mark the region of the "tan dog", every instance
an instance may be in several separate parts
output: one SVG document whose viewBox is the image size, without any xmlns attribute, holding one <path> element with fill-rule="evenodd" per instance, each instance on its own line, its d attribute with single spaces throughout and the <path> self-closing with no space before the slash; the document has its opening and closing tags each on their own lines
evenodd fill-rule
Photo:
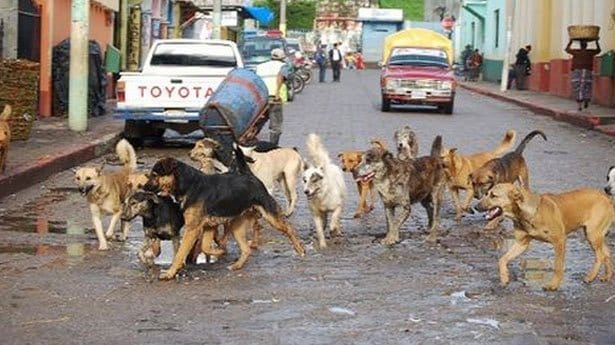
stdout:
<svg viewBox="0 0 615 345">
<path fill-rule="evenodd" d="M 132 192 L 142 189 L 148 181 L 149 177 L 146 173 L 131 173 L 128 177 L 127 183 L 128 185 L 129 190 Z"/>
<path fill-rule="evenodd" d="M 365 180 L 360 178 L 356 171 L 356 167 L 360 164 L 363 155 L 363 151 L 344 151 L 338 155 L 344 172 L 352 172 L 353 180 L 356 182 L 360 198 L 358 208 L 354 215 L 354 218 L 358 218 L 367 213 L 373 210 L 376 197 L 375 189 L 373 189 L 373 179 Z M 371 202 L 368 206 L 368 200 L 371 196 Z"/>
<path fill-rule="evenodd" d="M 108 246 L 107 239 L 112 239 L 115 226 L 120 218 L 123 204 L 129 193 L 129 188 L 128 183 L 129 177 L 136 167 L 136 154 L 133 147 L 129 144 L 127 140 L 121 139 L 116 146 L 116 152 L 120 160 L 124 166 L 121 170 L 109 173 L 102 173 L 102 167 L 87 167 L 81 168 L 75 171 L 75 180 L 81 193 L 86 196 L 90 209 L 94 226 L 99 243 L 99 250 L 108 250 Z M 112 218 L 109 225 L 107 232 L 103 234 L 103 229 L 101 217 L 103 213 L 112 214 Z M 121 221 L 122 234 L 120 240 L 126 240 L 129 227 L 129 222 Z"/>
<path fill-rule="evenodd" d="M 442 160 L 444 165 L 447 178 L 447 182 L 456 210 L 455 220 L 460 220 L 464 211 L 468 212 L 470 204 L 474 195 L 474 191 L 469 177 L 472 172 L 483 165 L 490 160 L 499 157 L 512 148 L 516 138 L 516 131 L 510 129 L 496 148 L 491 151 L 482 152 L 469 155 L 463 155 L 458 153 L 457 148 L 442 149 Z M 459 192 L 461 189 L 466 191 L 464 200 L 460 203 Z"/>
<path fill-rule="evenodd" d="M 6 162 L 10 145 L 11 137 L 11 132 L 10 127 L 8 121 L 12 113 L 12 107 L 9 105 L 5 105 L 3 112 L 0 115 L 0 173 L 4 173 L 6 169 Z"/>
<path fill-rule="evenodd" d="M 584 282 L 589 283 L 595 279 L 602 265 L 606 266 L 601 281 L 608 281 L 612 278 L 613 270 L 609 249 L 605 242 L 605 237 L 611 225 L 615 219 L 615 213 L 612 203 L 608 197 L 600 191 L 592 189 L 580 189 L 557 194 L 536 194 L 512 184 L 497 184 L 490 190 L 479 203 L 478 209 L 487 212 L 487 219 L 494 219 L 501 215 L 513 219 L 515 242 L 508 251 L 499 261 L 500 281 L 505 286 L 509 281 L 508 263 L 526 251 L 532 239 L 553 244 L 555 250 L 554 273 L 552 280 L 543 288 L 547 290 L 557 290 L 563 278 L 567 236 L 572 232 L 578 229 L 584 229 L 587 239 L 595 254 L 595 262 L 591 269 L 584 278 Z"/>
<path fill-rule="evenodd" d="M 228 168 L 217 159 L 216 151 L 222 147 L 217 141 L 210 138 L 205 138 L 196 142 L 189 155 L 192 160 L 199 163 L 201 172 L 209 175 L 219 173 L 224 173 L 228 171 Z"/>
</svg>

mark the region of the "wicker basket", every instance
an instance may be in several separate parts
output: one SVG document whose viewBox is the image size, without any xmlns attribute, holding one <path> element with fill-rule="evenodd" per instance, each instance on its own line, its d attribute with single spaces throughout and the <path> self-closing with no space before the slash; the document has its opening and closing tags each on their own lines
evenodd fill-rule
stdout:
<svg viewBox="0 0 615 345">
<path fill-rule="evenodd" d="M 2 60 L 0 63 L 0 108 L 3 108 L 4 104 L 10 104 L 13 110 L 9 123 L 12 140 L 25 140 L 29 139 L 31 130 L 38 113 L 38 106 L 39 64 L 26 60 Z"/>
<path fill-rule="evenodd" d="M 568 32 L 570 39 L 577 40 L 598 40 L 599 36 L 600 27 L 592 25 L 572 25 L 568 27 Z"/>
</svg>

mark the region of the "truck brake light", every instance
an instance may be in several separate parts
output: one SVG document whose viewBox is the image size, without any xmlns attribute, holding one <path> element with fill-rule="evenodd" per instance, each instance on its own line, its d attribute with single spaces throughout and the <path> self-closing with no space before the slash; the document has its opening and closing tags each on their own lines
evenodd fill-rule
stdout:
<svg viewBox="0 0 615 345">
<path fill-rule="evenodd" d="M 116 96 L 117 102 L 125 102 L 125 82 L 123 81 L 119 81 L 116 86 Z"/>
</svg>

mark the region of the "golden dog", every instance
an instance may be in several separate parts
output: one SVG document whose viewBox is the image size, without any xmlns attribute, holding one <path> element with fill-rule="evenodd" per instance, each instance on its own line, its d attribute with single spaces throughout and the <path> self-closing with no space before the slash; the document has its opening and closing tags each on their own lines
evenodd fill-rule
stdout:
<svg viewBox="0 0 615 345">
<path fill-rule="evenodd" d="M 579 189 L 558 194 L 536 194 L 512 184 L 497 184 L 483 197 L 478 206 L 479 210 L 487 212 L 487 219 L 493 219 L 501 215 L 513 219 L 515 242 L 508 251 L 499 261 L 500 280 L 502 285 L 506 285 L 509 281 L 508 263 L 523 253 L 528 247 L 532 239 L 553 244 L 555 250 L 554 273 L 552 280 L 543 288 L 547 291 L 557 290 L 563 278 L 567 235 L 578 229 L 583 229 L 595 255 L 595 261 L 592 267 L 583 280 L 587 283 L 593 282 L 603 264 L 605 268 L 604 274 L 601 278 L 602 281 L 609 281 L 614 273 L 609 249 L 605 242 L 605 237 L 611 225 L 615 219 L 615 213 L 612 202 L 603 192 L 592 189 Z"/>
<path fill-rule="evenodd" d="M 356 172 L 356 168 L 360 163 L 362 159 L 363 153 L 362 151 L 344 151 L 337 156 L 340 159 L 343 171 L 352 173 L 353 178 L 357 185 L 360 198 L 358 208 L 354 215 L 354 218 L 358 218 L 367 213 L 373 210 L 376 197 L 375 191 L 373 188 L 373 180 L 371 179 L 365 180 L 359 177 Z M 368 200 L 371 195 L 371 202 L 368 206 Z"/>
<path fill-rule="evenodd" d="M 11 130 L 8 121 L 12 113 L 12 107 L 9 105 L 5 105 L 3 112 L 0 115 L 0 173 L 4 173 L 6 169 L 6 162 L 11 139 Z"/>
<path fill-rule="evenodd" d="M 457 148 L 442 149 L 442 160 L 445 168 L 445 172 L 447 179 L 447 184 L 451 194 L 456 210 L 455 220 L 460 220 L 462 216 L 463 212 L 468 212 L 470 204 L 474 195 L 474 191 L 469 177 L 472 172 L 483 165 L 490 160 L 499 157 L 512 148 L 516 138 L 516 131 L 510 129 L 496 148 L 490 151 L 482 152 L 469 155 L 463 155 L 457 152 Z M 459 192 L 460 190 L 466 190 L 464 201 L 460 203 Z"/>
<path fill-rule="evenodd" d="M 103 167 L 87 167 L 81 168 L 75 171 L 75 180 L 82 195 L 86 196 L 90 209 L 94 226 L 99 243 L 99 250 L 108 250 L 108 245 L 107 240 L 113 237 L 115 225 L 120 219 L 123 204 L 127 197 L 130 190 L 128 185 L 129 177 L 136 168 L 136 154 L 133 147 L 129 144 L 127 140 L 121 139 L 116 146 L 116 152 L 120 160 L 124 166 L 121 170 L 110 173 L 102 173 Z M 103 234 L 103 229 L 101 217 L 103 213 L 113 214 L 107 232 Z M 125 221 L 121 221 L 122 234 L 120 240 L 126 240 L 130 225 L 130 223 Z"/>
</svg>

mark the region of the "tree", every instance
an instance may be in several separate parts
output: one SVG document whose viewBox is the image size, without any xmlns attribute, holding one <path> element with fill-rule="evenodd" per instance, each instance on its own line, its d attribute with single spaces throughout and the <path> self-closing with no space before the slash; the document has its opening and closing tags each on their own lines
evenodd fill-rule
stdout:
<svg viewBox="0 0 615 345">
<path fill-rule="evenodd" d="M 404 18 L 408 20 L 423 21 L 424 19 L 424 0 L 379 0 L 379 8 L 391 8 L 402 9 L 404 13 Z"/>
<path fill-rule="evenodd" d="M 306 0 L 297 0 L 289 1 L 287 0 L 287 29 L 312 29 L 316 11 L 316 4 L 314 1 Z M 260 6 L 269 8 L 274 13 L 275 17 L 269 24 L 263 27 L 272 28 L 277 28 L 279 25 L 279 16 L 280 0 L 255 0 L 252 6 Z"/>
</svg>

